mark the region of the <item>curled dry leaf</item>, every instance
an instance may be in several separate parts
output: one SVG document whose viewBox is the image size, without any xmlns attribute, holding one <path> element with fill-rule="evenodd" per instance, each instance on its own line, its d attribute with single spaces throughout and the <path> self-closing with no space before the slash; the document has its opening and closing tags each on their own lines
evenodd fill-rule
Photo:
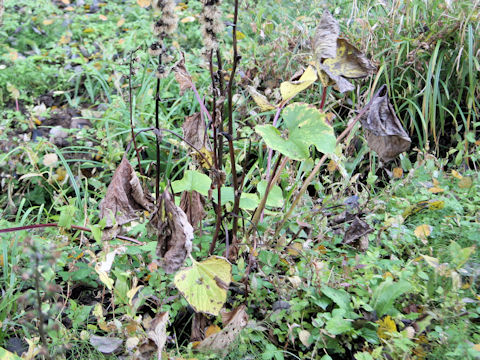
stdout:
<svg viewBox="0 0 480 360">
<path fill-rule="evenodd" d="M 182 194 L 180 204 L 180 208 L 184 211 L 187 216 L 188 222 L 192 225 L 194 229 L 198 229 L 199 225 L 205 216 L 204 204 L 205 202 L 204 198 L 201 194 L 196 191 L 184 191 Z"/>
<path fill-rule="evenodd" d="M 180 95 L 183 95 L 186 90 L 191 89 L 194 87 L 193 81 L 185 66 L 185 59 L 183 53 L 181 55 L 181 59 L 174 65 L 173 70 L 176 79 L 180 87 Z"/>
<path fill-rule="evenodd" d="M 248 325 L 248 317 L 245 305 L 242 305 L 232 311 L 227 313 L 222 313 L 222 321 L 225 327 L 220 331 L 215 333 L 207 337 L 196 346 L 196 349 L 204 351 L 222 352 L 223 353 L 227 351 L 241 331 L 243 329 Z"/>
<path fill-rule="evenodd" d="M 106 195 L 100 204 L 100 218 L 106 220 L 106 227 L 111 229 L 104 232 L 104 239 L 112 238 L 119 233 L 121 226 L 134 220 L 138 219 L 136 211 L 146 210 L 151 211 L 153 208 L 153 200 L 149 193 L 144 192 L 132 166 L 125 156 L 116 170 L 108 187 Z"/>
<path fill-rule="evenodd" d="M 206 125 L 199 112 L 186 117 L 182 127 L 183 132 L 185 139 L 197 149 L 201 151 L 205 158 L 212 164 L 213 154 L 212 149 L 208 140 L 206 130 Z M 193 157 L 197 159 L 204 168 L 209 168 L 209 164 L 205 162 L 205 161 L 197 152 L 192 149 L 192 153 Z"/>
<path fill-rule="evenodd" d="M 118 350 L 122 344 L 123 340 L 119 338 L 113 337 L 105 337 L 94 335 L 93 334 L 90 338 L 90 344 L 97 350 L 102 353 L 107 354 L 111 354 Z"/>
<path fill-rule="evenodd" d="M 247 86 L 247 90 L 255 102 L 259 107 L 262 112 L 263 112 L 275 109 L 275 106 L 271 104 L 265 96 L 257 91 L 253 86 Z"/>
<path fill-rule="evenodd" d="M 316 30 L 312 44 L 313 50 L 316 60 L 316 64 L 319 76 L 324 86 L 335 85 L 336 89 L 341 93 L 353 90 L 354 86 L 346 79 L 350 78 L 360 78 L 365 77 L 373 73 L 376 69 L 374 65 L 369 61 L 363 53 L 344 39 L 338 38 L 340 32 L 338 23 L 328 11 L 325 11 Z"/>
<path fill-rule="evenodd" d="M 386 162 L 393 160 L 399 154 L 409 149 L 411 140 L 396 115 L 392 106 L 389 101 L 387 88 L 384 84 L 379 91 L 379 96 L 373 100 L 368 111 L 360 119 L 369 147 L 376 152 L 381 159 Z"/>
<path fill-rule="evenodd" d="M 168 312 L 161 312 L 156 315 L 151 324 L 147 334 L 150 339 L 154 341 L 157 347 L 157 359 L 160 360 L 162 359 L 162 352 L 167 338 L 166 331 L 166 327 L 168 322 L 169 314 Z"/>
<path fill-rule="evenodd" d="M 190 254 L 192 247 L 193 229 L 188 220 L 186 215 L 181 208 L 175 205 L 172 195 L 166 189 L 159 199 L 158 206 L 151 218 L 150 222 L 158 236 L 157 250 L 157 254 L 160 258 L 159 265 L 164 269 L 166 273 L 172 273 L 178 270 L 183 264 L 188 254 Z"/>
<path fill-rule="evenodd" d="M 343 241 L 344 244 L 349 244 L 356 247 L 361 251 L 367 251 L 369 243 L 368 238 L 369 233 L 373 232 L 373 230 L 367 223 L 356 216 L 350 226 L 345 233 Z"/>
</svg>

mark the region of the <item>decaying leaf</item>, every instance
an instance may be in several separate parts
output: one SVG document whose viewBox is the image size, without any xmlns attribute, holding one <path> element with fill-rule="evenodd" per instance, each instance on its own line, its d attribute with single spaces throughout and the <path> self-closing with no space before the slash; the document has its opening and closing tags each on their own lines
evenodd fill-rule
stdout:
<svg viewBox="0 0 480 360">
<path fill-rule="evenodd" d="M 190 341 L 193 342 L 199 342 L 205 337 L 204 334 L 204 330 L 207 326 L 208 322 L 208 320 L 207 316 L 202 313 L 195 313 L 193 317 L 192 322 Z"/>
<path fill-rule="evenodd" d="M 209 142 L 206 133 L 206 125 L 199 112 L 194 114 L 186 117 L 182 127 L 184 138 L 197 149 L 200 150 L 210 163 L 212 163 L 213 153 Z M 203 159 L 196 151 L 192 151 L 192 155 L 197 158 L 201 165 L 205 168 L 209 168 L 208 164 L 204 164 L 205 161 Z"/>
<path fill-rule="evenodd" d="M 222 313 L 222 320 L 224 327 L 221 331 L 213 333 L 198 344 L 195 348 L 202 351 L 226 352 L 243 328 L 245 328 L 248 322 L 248 316 L 245 310 L 245 305 L 242 305 L 232 311 L 227 313 Z"/>
<path fill-rule="evenodd" d="M 379 96 L 373 100 L 368 111 L 360 119 L 369 147 L 376 152 L 381 159 L 386 162 L 393 160 L 399 154 L 409 149 L 411 140 L 396 115 L 392 106 L 389 101 L 386 85 L 383 85 L 379 91 Z"/>
<path fill-rule="evenodd" d="M 183 54 L 181 54 L 181 59 L 174 65 L 173 70 L 176 79 L 180 87 L 180 95 L 183 95 L 186 90 L 194 88 L 194 84 L 190 74 L 188 72 L 185 66 L 185 59 Z"/>
<path fill-rule="evenodd" d="M 316 30 L 312 45 L 316 60 L 316 65 L 320 79 L 324 86 L 335 85 L 336 89 L 341 93 L 353 90 L 354 86 L 346 79 L 362 78 L 372 74 L 376 68 L 364 54 L 346 40 L 338 37 L 340 32 L 338 23 L 328 11 L 325 11 Z"/>
<path fill-rule="evenodd" d="M 141 184 L 133 168 L 125 155 L 120 164 L 116 170 L 108 187 L 105 197 L 100 204 L 100 218 L 106 220 L 106 228 L 112 228 L 104 232 L 104 238 L 108 239 L 116 235 L 120 231 L 120 227 L 125 224 L 137 219 L 136 211 L 146 210 L 151 211 L 153 208 L 153 200 L 149 194 L 143 191 Z"/>
<path fill-rule="evenodd" d="M 157 254 L 160 258 L 159 265 L 164 269 L 166 273 L 172 273 L 178 270 L 183 264 L 185 259 L 192 249 L 193 229 L 188 221 L 187 216 L 180 207 L 176 206 L 172 196 L 166 189 L 159 199 L 158 206 L 152 216 L 150 222 L 158 236 Z"/>
<path fill-rule="evenodd" d="M 344 244 L 349 244 L 356 247 L 361 251 L 367 251 L 369 243 L 368 236 L 369 233 L 373 232 L 373 230 L 366 222 L 361 220 L 357 215 L 350 226 L 345 233 L 343 241 Z"/>
<path fill-rule="evenodd" d="M 168 312 L 159 312 L 155 317 L 152 322 L 148 331 L 147 334 L 150 339 L 154 341 L 157 347 L 157 359 L 160 360 L 162 359 L 162 352 L 167 338 L 166 331 L 166 327 L 168 322 L 169 314 Z"/>
<path fill-rule="evenodd" d="M 247 86 L 247 90 L 255 102 L 259 107 L 262 112 L 263 112 L 275 109 L 275 106 L 271 104 L 265 96 L 257 91 L 254 87 L 251 86 Z"/>
<path fill-rule="evenodd" d="M 106 354 L 111 354 L 118 350 L 122 344 L 122 339 L 114 337 L 106 337 L 94 335 L 93 334 L 90 338 L 90 344 L 96 349 L 100 352 Z"/>
<path fill-rule="evenodd" d="M 180 208 L 184 211 L 187 216 L 188 222 L 192 225 L 194 229 L 197 229 L 199 225 L 205 216 L 204 204 L 205 202 L 204 198 L 201 194 L 196 191 L 186 191 L 182 193 L 180 204 Z"/>
<path fill-rule="evenodd" d="M 315 31 L 312 45 L 314 53 L 317 59 L 334 58 L 337 52 L 337 39 L 340 33 L 340 28 L 338 22 L 334 18 L 329 11 L 324 11 L 321 19 Z"/>
</svg>

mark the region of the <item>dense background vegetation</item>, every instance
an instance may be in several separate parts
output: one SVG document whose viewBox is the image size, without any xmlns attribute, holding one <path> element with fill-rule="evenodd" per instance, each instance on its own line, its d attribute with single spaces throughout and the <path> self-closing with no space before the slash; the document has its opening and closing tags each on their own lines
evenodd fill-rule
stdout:
<svg viewBox="0 0 480 360">
<path fill-rule="evenodd" d="M 232 262 L 232 278 L 225 307 L 232 310 L 245 303 L 249 322 L 225 347 L 228 353 L 196 352 L 193 329 L 223 327 L 220 317 L 198 316 L 172 283 L 174 279 L 155 264 L 157 237 L 148 230 L 145 218 L 128 225 L 126 234 L 144 245 L 126 244 L 124 253 L 116 253 L 109 275 L 114 284 L 106 286 L 95 266 L 126 241 L 101 239 L 99 205 L 131 139 L 130 115 L 138 132 L 154 126 L 157 60 L 146 51 L 154 39 L 152 28 L 156 15 L 147 1 L 45 0 L 35 1 L 6 1 L 0 32 L 0 229 L 37 224 L 58 223 L 53 227 L 0 234 L 0 346 L 32 360 L 36 356 L 90 359 L 115 358 L 148 358 L 155 355 L 156 343 L 147 335 L 153 318 L 161 312 L 169 311 L 164 358 L 299 359 L 471 359 L 480 357 L 480 257 L 477 249 L 480 239 L 480 202 L 477 166 L 480 158 L 479 1 L 262 1 L 240 1 L 237 34 L 239 60 L 234 78 L 233 99 L 235 165 L 231 161 L 226 139 L 221 150 L 227 186 L 232 187 L 232 167 L 242 176 L 244 197 L 240 204 L 239 255 Z M 312 39 L 324 10 L 329 10 L 340 23 L 342 35 L 370 58 L 378 70 L 366 79 L 355 80 L 355 90 L 341 94 L 328 86 L 324 105 L 320 80 L 290 101 L 308 103 L 329 113 L 337 137 L 385 83 L 393 108 L 413 142 L 410 150 L 385 165 L 370 151 L 359 123 L 313 180 L 290 217 L 284 217 L 304 181 L 321 159 L 313 148 L 307 161 L 288 161 L 270 197 L 257 229 L 247 235 L 249 222 L 264 193 L 269 151 L 254 126 L 273 122 L 275 111 L 260 111 L 246 88 L 252 85 L 273 103 L 280 102 L 279 86 L 313 62 Z M 201 1 L 177 3 L 178 28 L 166 43 L 178 60 L 179 51 L 185 52 L 185 64 L 209 110 L 212 104 L 211 76 L 200 27 Z M 201 110 L 192 90 L 182 93 L 173 73 L 160 81 L 159 126 L 181 135 L 185 118 Z M 160 189 L 164 189 L 193 169 L 209 173 L 179 138 L 164 132 L 160 147 Z M 155 133 L 144 131 L 137 136 L 140 165 L 133 149 L 127 153 L 143 184 L 153 193 L 155 189 L 156 157 Z M 207 258 L 216 227 L 215 191 L 205 199 L 205 215 L 193 241 L 193 257 L 198 261 Z M 233 66 L 232 37 L 233 1 L 224 1 L 221 7 L 226 25 L 219 40 L 226 82 Z M 223 256 L 232 239 L 233 191 L 222 193 L 224 217 L 213 254 Z M 347 236 L 356 218 L 365 226 L 355 237 Z M 286 224 L 274 235 L 277 224 L 284 218 Z M 111 352 L 99 341 L 116 344 Z M 272 165 L 280 161 L 279 153 L 273 154 Z M 226 115 L 222 131 L 228 133 Z"/>
</svg>

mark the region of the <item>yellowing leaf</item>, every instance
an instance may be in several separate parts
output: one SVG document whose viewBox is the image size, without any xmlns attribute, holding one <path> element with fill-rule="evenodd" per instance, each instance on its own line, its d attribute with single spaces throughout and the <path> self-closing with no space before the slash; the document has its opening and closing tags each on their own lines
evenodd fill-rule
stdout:
<svg viewBox="0 0 480 360">
<path fill-rule="evenodd" d="M 137 0 L 137 3 L 140 7 L 145 8 L 149 6 L 151 2 L 150 0 Z"/>
<path fill-rule="evenodd" d="M 468 176 L 466 176 L 461 179 L 460 179 L 458 183 L 458 187 L 464 189 L 464 188 L 468 188 L 472 187 L 473 183 L 472 178 Z"/>
<path fill-rule="evenodd" d="M 377 333 L 380 339 L 388 339 L 392 336 L 389 334 L 397 332 L 397 329 L 394 320 L 388 315 L 381 319 L 376 322 L 380 325 L 377 329 Z"/>
<path fill-rule="evenodd" d="M 52 19 L 45 19 L 43 22 L 44 25 L 50 25 L 55 21 Z"/>
<path fill-rule="evenodd" d="M 431 234 L 432 228 L 430 225 L 424 224 L 423 225 L 419 225 L 415 230 L 414 233 L 417 238 L 422 239 L 426 239 Z"/>
<path fill-rule="evenodd" d="M 403 169 L 399 167 L 397 167 L 393 169 L 393 177 L 399 179 L 397 178 L 401 178 L 403 175 Z"/>
<path fill-rule="evenodd" d="M 195 22 L 196 18 L 192 16 L 188 16 L 186 17 L 181 19 L 180 22 L 183 23 L 188 23 Z"/>
<path fill-rule="evenodd" d="M 452 170 L 451 173 L 452 176 L 458 179 L 462 179 L 463 177 L 462 175 L 455 170 Z"/>
<path fill-rule="evenodd" d="M 236 31 L 236 35 L 238 40 L 244 39 L 246 36 L 246 35 L 239 31 Z"/>
<path fill-rule="evenodd" d="M 428 191 L 435 194 L 438 193 L 444 192 L 445 190 L 441 188 L 435 186 L 430 188 L 429 187 Z"/>
<path fill-rule="evenodd" d="M 93 33 L 95 30 L 92 28 L 85 28 L 83 31 L 83 33 Z"/>
<path fill-rule="evenodd" d="M 307 88 L 317 80 L 317 75 L 316 71 L 312 66 L 308 66 L 308 67 L 298 81 L 289 81 L 283 82 L 280 86 L 280 92 L 282 96 L 283 101 L 290 99 L 302 91 Z"/>
<path fill-rule="evenodd" d="M 297 242 L 295 242 L 290 245 L 287 250 L 288 254 L 294 256 L 298 256 L 300 252 L 303 248 L 301 243 Z"/>
<path fill-rule="evenodd" d="M 275 109 L 275 106 L 272 105 L 265 96 L 256 91 L 255 87 L 249 86 L 248 85 L 247 90 L 255 102 L 259 107 L 262 112 L 269 111 Z"/>
<path fill-rule="evenodd" d="M 331 160 L 327 166 L 327 170 L 330 172 L 334 172 L 337 168 L 337 163 L 333 160 Z"/>
<path fill-rule="evenodd" d="M 213 325 L 208 326 L 206 330 L 205 331 L 205 338 L 210 336 L 221 331 L 221 328 L 217 325 Z"/>
<path fill-rule="evenodd" d="M 178 272 L 175 276 L 174 283 L 177 288 L 196 312 L 201 312 L 217 316 L 220 311 L 227 298 L 227 293 L 229 285 L 232 279 L 231 270 L 231 264 L 225 259 L 217 256 L 213 256 L 201 262 L 193 261 L 193 265 Z"/>
<path fill-rule="evenodd" d="M 21 360 L 21 358 L 15 354 L 10 352 L 7 350 L 1 347 L 0 348 L 0 359 L 5 360 Z"/>
</svg>

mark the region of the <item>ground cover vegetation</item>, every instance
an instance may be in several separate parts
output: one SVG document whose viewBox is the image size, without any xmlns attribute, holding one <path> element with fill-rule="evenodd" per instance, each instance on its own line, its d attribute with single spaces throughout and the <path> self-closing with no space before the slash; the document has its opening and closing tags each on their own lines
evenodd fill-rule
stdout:
<svg viewBox="0 0 480 360">
<path fill-rule="evenodd" d="M 480 158 L 479 117 L 479 1 L 396 0 L 372 1 L 276 1 L 66 0 L 1 0 L 0 9 L 0 358 L 4 359 L 358 359 L 474 359 L 480 357 L 480 205 L 478 167 Z"/>
</svg>

